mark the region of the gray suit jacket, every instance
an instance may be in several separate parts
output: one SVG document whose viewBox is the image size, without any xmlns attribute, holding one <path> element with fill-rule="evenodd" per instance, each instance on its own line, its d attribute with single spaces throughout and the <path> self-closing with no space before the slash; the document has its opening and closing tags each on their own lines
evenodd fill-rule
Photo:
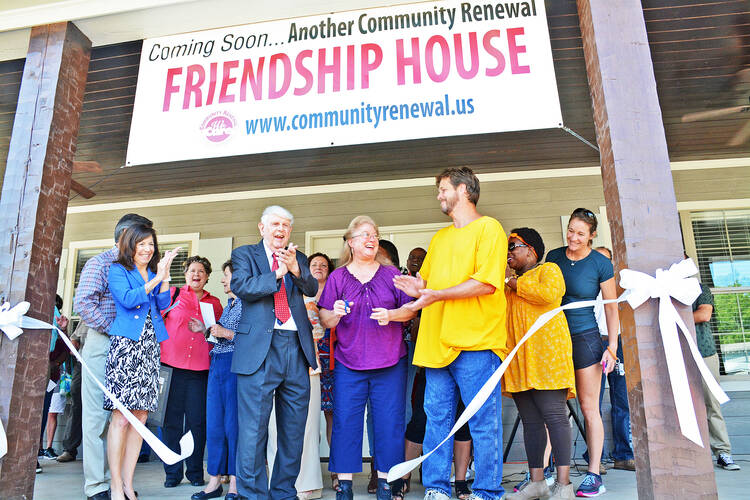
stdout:
<svg viewBox="0 0 750 500">
<path fill-rule="evenodd" d="M 235 345 L 231 371 L 238 374 L 249 375 L 257 371 L 266 358 L 270 346 L 276 320 L 274 310 L 273 294 L 280 290 L 281 280 L 276 279 L 275 272 L 271 271 L 262 241 L 253 245 L 247 245 L 234 249 L 231 257 L 233 269 L 230 287 L 232 291 L 242 302 L 242 314 L 235 339 Z M 287 297 L 291 312 L 298 329 L 299 341 L 308 364 L 313 368 L 317 368 L 315 353 L 311 329 L 302 295 L 313 296 L 317 293 L 318 282 L 310 273 L 307 257 L 299 251 L 295 254 L 300 268 L 299 279 L 288 272 L 284 277 Z"/>
</svg>

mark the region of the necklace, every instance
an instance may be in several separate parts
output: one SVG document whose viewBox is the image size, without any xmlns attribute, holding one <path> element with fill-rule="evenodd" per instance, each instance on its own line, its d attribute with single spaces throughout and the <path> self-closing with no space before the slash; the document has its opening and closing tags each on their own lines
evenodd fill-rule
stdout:
<svg viewBox="0 0 750 500">
<path fill-rule="evenodd" d="M 571 259 L 568 255 L 568 251 L 566 250 L 565 254 L 568 259 L 570 263 L 570 267 L 575 266 L 576 262 L 578 262 L 586 258 L 591 252 L 591 251 L 585 256 L 579 259 L 575 260 Z"/>
</svg>

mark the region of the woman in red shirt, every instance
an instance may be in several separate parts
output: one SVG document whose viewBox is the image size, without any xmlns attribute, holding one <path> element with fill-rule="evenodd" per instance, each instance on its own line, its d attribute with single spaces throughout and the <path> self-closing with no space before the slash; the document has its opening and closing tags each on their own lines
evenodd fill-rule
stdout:
<svg viewBox="0 0 750 500">
<path fill-rule="evenodd" d="M 204 486 L 203 462 L 206 434 L 206 397 L 208 370 L 210 363 L 209 352 L 212 346 L 204 337 L 202 324 L 206 319 L 201 311 L 201 304 L 210 304 L 216 322 L 223 311 L 220 300 L 203 289 L 212 271 L 209 259 L 196 255 L 187 259 L 184 265 L 186 285 L 179 289 L 170 289 L 175 307 L 167 312 L 164 321 L 170 338 L 161 344 L 161 363 L 172 368 L 172 375 L 162 432 L 165 444 L 174 450 L 179 449 L 179 440 L 188 430 L 192 431 L 195 445 L 193 454 L 185 460 L 184 474 L 192 486 Z M 183 463 L 179 462 L 171 465 L 164 464 L 166 476 L 164 486 L 170 488 L 179 485 L 183 478 Z"/>
</svg>

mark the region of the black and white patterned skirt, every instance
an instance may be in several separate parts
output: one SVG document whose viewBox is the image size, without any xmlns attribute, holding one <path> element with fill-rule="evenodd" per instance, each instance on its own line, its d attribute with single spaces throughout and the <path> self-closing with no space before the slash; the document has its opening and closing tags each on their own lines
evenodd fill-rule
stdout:
<svg viewBox="0 0 750 500">
<path fill-rule="evenodd" d="M 130 410 L 144 410 L 152 412 L 157 410 L 158 400 L 158 377 L 160 365 L 160 346 L 156 339 L 150 311 L 149 311 L 140 338 L 136 341 L 120 336 L 112 336 L 106 362 L 105 385 L 109 391 L 113 393 L 124 406 Z M 105 396 L 103 408 L 112 411 L 115 407 L 111 400 Z"/>
</svg>

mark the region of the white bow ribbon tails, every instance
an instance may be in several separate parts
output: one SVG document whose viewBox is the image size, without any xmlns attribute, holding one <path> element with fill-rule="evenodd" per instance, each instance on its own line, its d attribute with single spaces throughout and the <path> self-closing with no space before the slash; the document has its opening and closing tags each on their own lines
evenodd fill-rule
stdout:
<svg viewBox="0 0 750 500">
<path fill-rule="evenodd" d="M 175 453 L 163 443 L 143 424 L 95 377 L 70 340 L 59 328 L 42 321 L 24 316 L 31 305 L 27 302 L 22 302 L 11 308 L 9 303 L 5 303 L 0 306 L 0 329 L 12 340 L 19 336 L 23 332 L 22 328 L 31 329 L 56 329 L 60 337 L 65 343 L 71 352 L 78 360 L 83 368 L 115 406 L 149 445 L 162 461 L 169 465 L 174 464 L 192 455 L 194 448 L 194 442 L 192 434 L 189 430 L 180 440 L 180 454 Z M 7 440 L 3 426 L 0 421 L 0 458 L 7 453 Z"/>
<path fill-rule="evenodd" d="M 672 390 L 681 430 L 684 436 L 703 447 L 688 383 L 686 369 L 680 345 L 676 326 L 680 328 L 703 378 L 709 389 L 721 404 L 729 400 L 707 367 L 693 339 L 671 300 L 672 297 L 686 305 L 691 305 L 701 293 L 700 286 L 696 278 L 691 277 L 699 272 L 690 258 L 671 266 L 668 270 L 658 269 L 655 277 L 639 272 L 625 269 L 620 272 L 620 286 L 626 290 L 619 298 L 606 300 L 601 299 L 573 302 L 546 312 L 540 315 L 498 368 L 489 378 L 460 415 L 448 436 L 429 452 L 417 458 L 395 465 L 389 470 L 387 478 L 389 482 L 404 476 L 417 467 L 459 430 L 483 405 L 498 385 L 509 364 L 521 346 L 554 316 L 565 310 L 589 307 L 599 304 L 618 303 L 626 301 L 635 309 L 651 298 L 659 299 L 659 323 Z"/>
</svg>

